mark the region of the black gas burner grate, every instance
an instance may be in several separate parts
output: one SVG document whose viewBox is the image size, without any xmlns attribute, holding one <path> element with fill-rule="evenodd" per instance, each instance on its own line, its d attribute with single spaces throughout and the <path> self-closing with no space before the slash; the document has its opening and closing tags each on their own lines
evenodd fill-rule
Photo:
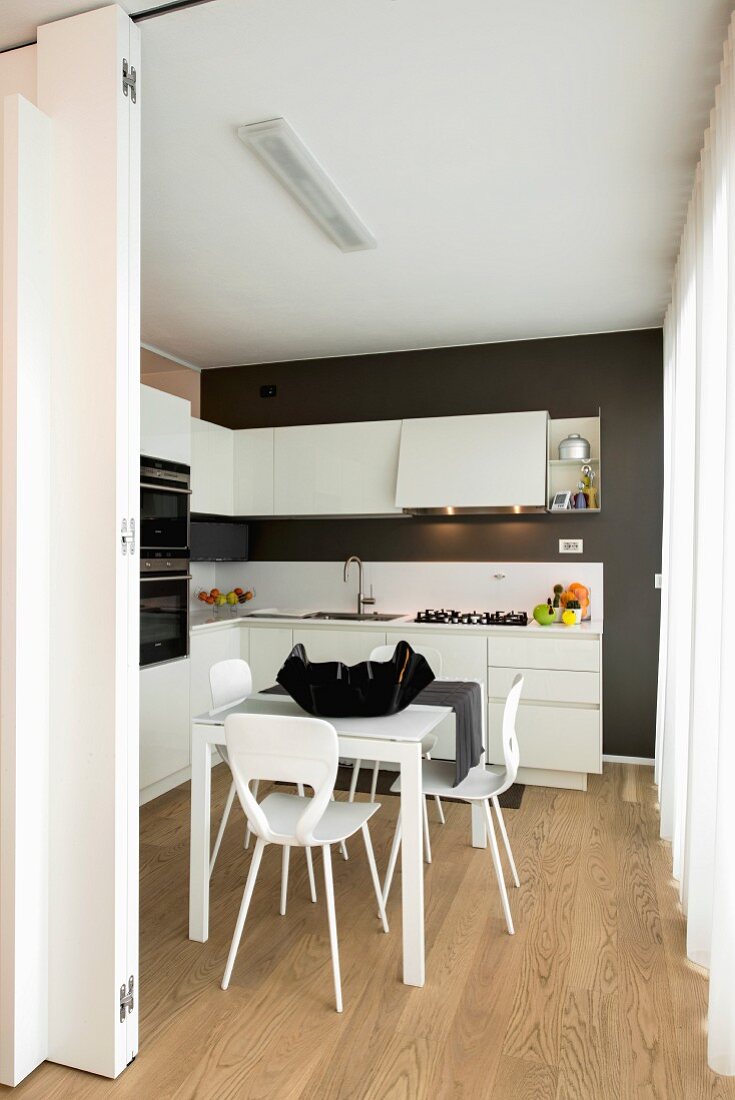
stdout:
<svg viewBox="0 0 735 1100">
<path fill-rule="evenodd" d="M 462 612 L 452 609 L 426 609 L 419 612 L 414 621 L 418 623 L 458 625 L 501 626 L 528 626 L 528 616 L 525 611 L 493 612 Z"/>
</svg>

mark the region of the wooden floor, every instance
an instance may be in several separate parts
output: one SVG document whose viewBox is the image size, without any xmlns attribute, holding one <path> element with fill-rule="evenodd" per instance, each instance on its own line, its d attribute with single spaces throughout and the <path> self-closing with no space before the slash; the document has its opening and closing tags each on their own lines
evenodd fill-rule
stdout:
<svg viewBox="0 0 735 1100">
<path fill-rule="evenodd" d="M 670 850 L 660 840 L 651 770 L 610 764 L 585 793 L 528 787 L 520 810 L 505 813 L 522 883 L 511 897 L 517 935 L 506 935 L 488 853 L 468 846 L 468 809 L 448 804 L 446 827 L 432 823 L 434 862 L 427 872 L 427 985 L 420 991 L 400 983 L 399 889 L 390 899 L 391 935 L 380 932 L 363 852 L 353 840 L 350 861 L 334 860 L 345 1007 L 341 1017 L 334 1010 L 323 892 L 316 907 L 309 902 L 302 854 L 294 855 L 288 916 L 278 917 L 279 853 L 268 849 L 229 991 L 219 986 L 249 860 L 242 848 L 242 816 L 236 807 L 212 882 L 211 939 L 204 945 L 187 941 L 188 786 L 146 805 L 141 814 L 141 890 L 140 1055 L 116 1083 L 44 1064 L 14 1094 L 24 1098 L 170 1098 L 438 1100 L 546 1100 L 576 1098 L 591 1100 L 735 1098 L 735 1079 L 716 1078 L 705 1066 L 707 984 L 703 973 L 684 957 L 684 925 L 671 875 Z M 377 859 L 383 872 L 398 802 L 388 797 L 373 827 Z M 229 775 L 219 766 L 212 785 L 220 806 L 226 794 Z"/>
</svg>

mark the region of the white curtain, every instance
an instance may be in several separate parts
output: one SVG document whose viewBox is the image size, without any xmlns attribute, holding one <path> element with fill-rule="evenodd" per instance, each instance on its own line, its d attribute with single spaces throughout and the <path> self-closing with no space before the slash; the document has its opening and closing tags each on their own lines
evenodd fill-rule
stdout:
<svg viewBox="0 0 735 1100">
<path fill-rule="evenodd" d="M 735 413 L 735 75 L 733 71 L 734 18 L 725 48 L 720 83 L 697 171 L 664 327 L 665 477 L 662 613 L 656 763 L 661 809 L 661 833 L 672 842 L 673 866 L 687 920 L 687 953 L 692 960 L 710 969 L 708 1059 L 713 1071 L 735 1076 L 735 617 Z"/>
</svg>

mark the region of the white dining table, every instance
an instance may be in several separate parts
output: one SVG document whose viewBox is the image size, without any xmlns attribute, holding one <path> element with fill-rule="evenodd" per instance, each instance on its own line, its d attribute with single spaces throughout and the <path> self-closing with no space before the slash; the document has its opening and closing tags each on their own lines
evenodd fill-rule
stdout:
<svg viewBox="0 0 735 1100">
<path fill-rule="evenodd" d="M 412 705 L 397 714 L 379 717 L 330 719 L 338 734 L 340 755 L 356 759 L 375 759 L 399 765 L 401 778 L 402 860 L 402 916 L 403 980 L 405 984 L 419 987 L 425 984 L 425 963 L 421 741 L 453 711 L 445 706 Z M 192 723 L 191 761 L 192 765 L 189 916 L 189 939 L 203 942 L 208 939 L 211 788 L 212 753 L 216 746 L 225 744 L 224 721 L 230 713 L 260 713 L 308 716 L 289 696 L 258 692 L 238 705 L 216 713 L 199 715 Z"/>
</svg>

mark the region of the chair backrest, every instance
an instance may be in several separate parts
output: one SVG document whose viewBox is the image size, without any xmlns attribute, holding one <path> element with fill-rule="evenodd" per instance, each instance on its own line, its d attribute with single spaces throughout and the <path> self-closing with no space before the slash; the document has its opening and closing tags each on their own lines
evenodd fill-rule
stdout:
<svg viewBox="0 0 735 1100">
<path fill-rule="evenodd" d="M 222 660 L 210 667 L 210 684 L 213 714 L 241 702 L 252 694 L 252 677 L 250 668 L 247 662 L 238 658 Z"/>
<path fill-rule="evenodd" d="M 413 650 L 425 658 L 437 679 L 441 679 L 443 662 L 441 653 L 437 650 L 431 647 L 421 646 L 412 646 Z M 388 661 L 393 657 L 395 650 L 395 645 L 382 645 L 374 648 L 370 654 L 370 660 L 375 661 Z"/>
<path fill-rule="evenodd" d="M 516 674 L 506 700 L 503 713 L 502 740 L 507 786 L 512 785 L 516 778 L 520 759 L 520 752 L 515 727 L 518 708 L 524 681 L 522 674 Z"/>
<path fill-rule="evenodd" d="M 277 841 L 265 815 L 248 786 L 251 780 L 269 780 L 313 787 L 314 795 L 307 802 L 292 834 L 278 834 L 278 840 L 283 844 L 285 835 L 293 843 L 306 846 L 320 843 L 314 837 L 314 830 L 331 799 L 338 768 L 338 740 L 335 728 L 327 722 L 317 718 L 250 714 L 232 714 L 225 719 L 225 735 L 229 762 L 240 800 L 253 832 L 268 842 Z"/>
</svg>

